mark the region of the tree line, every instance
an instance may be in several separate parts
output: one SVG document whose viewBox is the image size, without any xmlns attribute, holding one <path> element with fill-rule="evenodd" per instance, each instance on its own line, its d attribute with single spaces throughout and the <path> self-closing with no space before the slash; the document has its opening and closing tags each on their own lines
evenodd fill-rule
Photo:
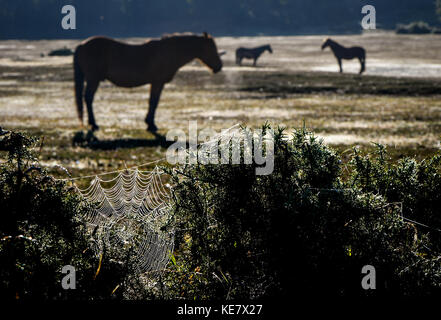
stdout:
<svg viewBox="0 0 441 320">
<path fill-rule="evenodd" d="M 164 33 L 189 31 L 194 32 L 208 31 L 216 35 L 281 35 L 337 33 L 352 33 L 361 32 L 360 22 L 362 18 L 361 8 L 368 3 L 376 7 L 378 28 L 394 29 L 396 24 L 422 20 L 432 24 L 437 24 L 436 6 L 434 0 L 390 0 L 386 1 L 376 0 L 342 0 L 335 2 L 324 0 L 226 0 L 222 1 L 206 0 L 169 0 L 153 1 L 131 0 L 72 0 L 65 3 L 55 0 L 0 0 L 0 38 L 25 38 L 29 39 L 50 38 L 83 38 L 97 33 L 117 37 L 140 36 L 157 36 Z M 63 30 L 61 23 L 62 18 L 61 9 L 66 4 L 72 4 L 76 10 L 77 29 L 73 30 Z"/>
</svg>

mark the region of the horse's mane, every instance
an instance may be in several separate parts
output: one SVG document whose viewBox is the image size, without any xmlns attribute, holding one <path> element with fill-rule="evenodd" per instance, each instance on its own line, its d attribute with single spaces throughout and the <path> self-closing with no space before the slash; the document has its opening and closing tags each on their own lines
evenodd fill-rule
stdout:
<svg viewBox="0 0 441 320">
<path fill-rule="evenodd" d="M 328 42 L 337 46 L 345 48 L 344 47 L 344 46 L 339 43 L 331 38 L 326 38 L 323 42 L 323 43 Z"/>
<path fill-rule="evenodd" d="M 201 36 L 194 33 L 189 32 L 186 32 L 182 33 L 176 33 L 164 34 L 161 36 L 161 40 L 173 38 L 177 38 L 192 37 L 201 37 Z"/>
</svg>

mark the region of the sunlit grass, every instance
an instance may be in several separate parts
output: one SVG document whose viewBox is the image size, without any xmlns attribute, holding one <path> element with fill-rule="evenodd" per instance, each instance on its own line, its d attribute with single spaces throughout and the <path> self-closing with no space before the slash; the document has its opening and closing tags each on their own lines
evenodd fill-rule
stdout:
<svg viewBox="0 0 441 320">
<path fill-rule="evenodd" d="M 187 131 L 189 120 L 196 120 L 200 129 L 208 127 L 218 131 L 239 123 L 258 128 L 266 121 L 275 126 L 283 126 L 288 130 L 305 125 L 328 143 L 341 151 L 357 146 L 366 151 L 372 150 L 372 142 L 380 142 L 388 146 L 394 160 L 408 155 L 420 158 L 432 155 L 440 146 L 441 134 L 441 80 L 434 79 L 382 77 L 371 75 L 361 77 L 355 74 L 343 74 L 320 72 L 292 71 L 290 66 L 283 65 L 291 51 L 295 55 L 297 49 L 284 46 L 277 59 L 272 61 L 269 56 L 262 57 L 262 64 L 256 69 L 235 67 L 232 63 L 234 40 L 220 40 L 229 52 L 226 57 L 224 72 L 214 75 L 198 64 L 194 63 L 180 71 L 172 82 L 165 86 L 155 120 L 160 134 L 165 135 L 169 129 L 177 128 Z M 74 103 L 71 57 L 55 60 L 38 56 L 25 61 L 0 60 L 0 124 L 3 128 L 26 131 L 45 138 L 39 159 L 49 167 L 59 163 L 64 166 L 74 175 L 82 175 L 131 166 L 164 158 L 166 146 L 154 142 L 156 137 L 146 131 L 144 120 L 148 106 L 149 89 L 147 85 L 131 89 L 119 88 L 108 82 L 101 83 L 94 102 L 96 120 L 101 129 L 95 136 L 105 142 L 106 149 L 73 146 L 73 138 L 79 130 L 87 130 L 79 126 Z"/>
</svg>

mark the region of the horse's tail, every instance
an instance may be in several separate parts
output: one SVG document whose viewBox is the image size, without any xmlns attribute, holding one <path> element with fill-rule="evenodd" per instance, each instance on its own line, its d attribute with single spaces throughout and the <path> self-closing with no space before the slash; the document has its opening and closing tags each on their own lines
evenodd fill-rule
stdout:
<svg viewBox="0 0 441 320">
<path fill-rule="evenodd" d="M 77 113 L 78 117 L 82 124 L 83 124 L 83 100 L 84 78 L 84 74 L 81 69 L 78 60 L 78 56 L 79 48 L 81 47 L 77 47 L 76 51 L 75 49 L 73 64 L 74 64 L 74 75 L 75 93 L 76 101 Z"/>
</svg>

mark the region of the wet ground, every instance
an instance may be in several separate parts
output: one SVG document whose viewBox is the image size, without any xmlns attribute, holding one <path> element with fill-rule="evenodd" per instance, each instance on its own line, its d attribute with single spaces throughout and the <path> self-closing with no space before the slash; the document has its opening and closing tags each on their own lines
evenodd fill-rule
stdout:
<svg viewBox="0 0 441 320">
<path fill-rule="evenodd" d="M 395 159 L 405 155 L 423 157 L 434 153 L 440 146 L 441 120 L 441 35 L 397 35 L 390 33 L 370 33 L 365 35 L 337 36 L 332 38 L 345 46 L 360 45 L 367 49 L 367 72 L 362 76 L 358 76 L 359 65 L 357 61 L 345 61 L 343 65 L 345 74 L 339 74 L 336 61 L 329 49 L 320 51 L 324 36 L 216 38 L 220 52 L 226 50 L 223 72 L 214 75 L 195 62 L 183 68 L 165 89 L 158 109 L 156 121 L 162 135 L 173 128 L 188 129 L 188 120 L 197 120 L 200 128 L 208 127 L 218 130 L 240 123 L 255 127 L 267 121 L 290 128 L 302 126 L 303 122 L 327 142 L 342 151 L 356 145 L 369 149 L 374 141 L 386 144 Z M 147 110 L 148 85 L 132 89 L 119 88 L 107 82 L 102 83 L 95 99 L 95 114 L 101 129 L 96 135 L 100 142 L 92 147 L 73 145 L 73 138 L 80 129 L 75 109 L 73 92 L 72 57 L 47 57 L 50 50 L 66 47 L 73 49 L 79 41 L 56 40 L 24 41 L 0 41 L 0 126 L 7 129 L 21 129 L 46 137 L 40 158 L 45 165 L 63 164 L 75 175 L 114 169 L 125 165 L 133 165 L 162 158 L 167 147 L 145 130 L 144 118 Z M 248 60 L 241 68 L 234 64 L 234 50 L 240 46 L 252 47 L 270 43 L 275 53 L 264 53 L 255 69 Z M 144 39 L 124 39 L 138 44 Z"/>
</svg>

